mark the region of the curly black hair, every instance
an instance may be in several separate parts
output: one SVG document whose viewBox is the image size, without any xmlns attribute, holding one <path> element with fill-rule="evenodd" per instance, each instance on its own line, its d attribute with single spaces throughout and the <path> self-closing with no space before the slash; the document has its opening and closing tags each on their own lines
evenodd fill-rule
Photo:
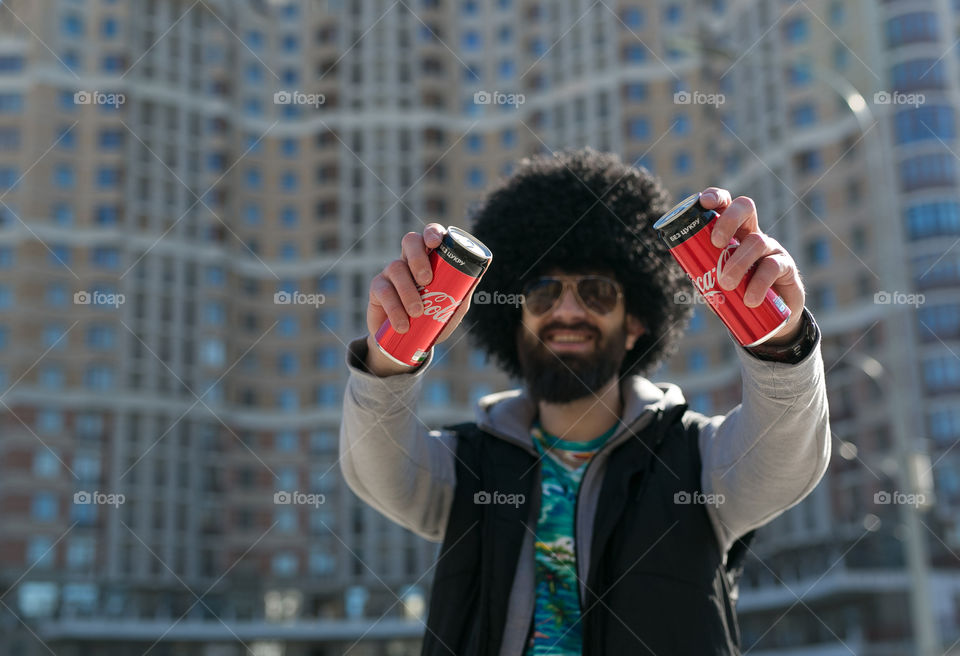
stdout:
<svg viewBox="0 0 960 656">
<path fill-rule="evenodd" d="M 487 195 L 472 217 L 471 232 L 493 252 L 494 258 L 475 291 L 490 294 L 520 294 L 527 282 L 555 268 L 572 273 L 607 270 L 624 286 L 626 311 L 641 320 L 646 330 L 623 360 L 619 376 L 649 373 L 675 351 L 693 312 L 693 305 L 676 301 L 680 291 L 692 298 L 693 286 L 651 225 L 671 207 L 669 196 L 657 178 L 645 169 L 626 165 L 616 155 L 587 148 L 522 159 L 515 172 Z M 473 302 L 465 324 L 470 326 L 471 339 L 511 377 L 523 378 L 516 347 L 522 309 L 519 305 L 500 303 L 481 304 Z"/>
</svg>

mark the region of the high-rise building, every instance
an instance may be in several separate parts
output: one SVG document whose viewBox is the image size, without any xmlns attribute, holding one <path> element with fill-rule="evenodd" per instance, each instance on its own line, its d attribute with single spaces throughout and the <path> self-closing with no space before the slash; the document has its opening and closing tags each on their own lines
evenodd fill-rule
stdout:
<svg viewBox="0 0 960 656">
<path fill-rule="evenodd" d="M 740 591 L 744 642 L 757 654 L 804 648 L 868 654 L 903 653 L 911 634 L 907 545 L 910 525 L 925 532 L 931 594 L 944 648 L 957 638 L 958 474 L 957 347 L 960 216 L 954 167 L 958 56 L 950 47 L 958 13 L 945 2 L 652 2 L 233 0 L 7 0 L 0 5 L 0 479 L 0 640 L 25 653 L 207 654 L 413 654 L 425 629 L 420 619 L 437 547 L 392 524 L 357 499 L 344 484 L 336 462 L 345 343 L 364 332 L 369 279 L 398 254 L 401 236 L 431 221 L 464 226 L 481 195 L 524 156 L 586 145 L 614 152 L 659 174 L 677 199 L 713 183 L 757 199 L 761 227 L 780 239 L 801 265 L 811 306 L 823 330 L 837 456 L 826 479 L 810 498 L 760 532 Z M 720 323 L 699 305 L 680 353 L 654 377 L 680 383 L 695 410 L 722 414 L 739 401 L 740 380 L 733 344 Z M 460 330 L 437 353 L 417 416 L 431 428 L 469 418 L 474 399 L 509 385 Z M 875 493 L 907 493 L 893 482 L 903 439 L 930 455 L 936 487 L 934 508 L 911 521 L 900 505 L 875 503 Z"/>
</svg>

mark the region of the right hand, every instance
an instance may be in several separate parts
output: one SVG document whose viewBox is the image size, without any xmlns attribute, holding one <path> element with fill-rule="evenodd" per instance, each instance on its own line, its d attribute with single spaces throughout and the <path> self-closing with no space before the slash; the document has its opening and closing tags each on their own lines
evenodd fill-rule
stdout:
<svg viewBox="0 0 960 656">
<path fill-rule="evenodd" d="M 446 232 L 442 225 L 435 223 L 425 225 L 423 233 L 409 232 L 403 238 L 401 244 L 401 258 L 389 263 L 371 282 L 369 290 L 369 301 L 366 314 L 368 331 L 368 353 L 367 364 L 374 372 L 395 373 L 413 371 L 410 367 L 404 368 L 391 361 L 378 350 L 374 336 L 385 320 L 389 319 L 394 329 L 401 334 L 409 331 L 409 319 L 418 317 L 424 312 L 418 287 L 428 284 L 432 278 L 432 271 L 428 257 L 429 251 L 439 246 Z M 445 341 L 456 328 L 470 307 L 469 295 L 457 309 L 438 337 L 436 343 Z"/>
</svg>

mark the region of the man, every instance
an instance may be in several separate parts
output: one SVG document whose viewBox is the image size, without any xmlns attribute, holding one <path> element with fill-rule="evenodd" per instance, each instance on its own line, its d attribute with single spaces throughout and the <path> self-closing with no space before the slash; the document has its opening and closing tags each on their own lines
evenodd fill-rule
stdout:
<svg viewBox="0 0 960 656">
<path fill-rule="evenodd" d="M 794 260 L 777 242 L 760 231 L 754 202 L 713 187 L 702 192 L 701 204 L 720 213 L 713 239 L 718 246 L 735 236 L 742 242 L 730 257 L 719 285 L 732 290 L 756 263 L 745 299 L 755 307 L 771 286 L 793 311 L 790 320 L 767 342 L 751 349 L 736 346 L 743 379 L 742 403 L 724 416 L 708 417 L 689 410 L 677 385 L 652 383 L 643 376 L 673 351 L 691 310 L 692 287 L 651 226 L 669 206 L 664 190 L 650 174 L 588 149 L 528 160 L 485 199 L 471 230 L 495 255 L 477 288 L 490 294 L 524 293 L 523 305 L 475 303 L 467 319 L 473 339 L 508 373 L 523 382 L 522 388 L 481 398 L 474 422 L 429 432 L 412 411 L 433 355 L 412 372 L 380 354 L 372 336 L 386 317 L 402 332 L 421 311 L 417 287 L 430 281 L 427 251 L 439 244 L 443 228 L 435 223 L 403 237 L 401 258 L 387 265 L 369 286 L 368 337 L 352 342 L 347 358 L 351 373 L 346 392 L 340 442 L 341 468 L 351 490 L 384 515 L 429 540 L 444 541 L 434 575 L 423 654 L 528 655 L 537 654 L 737 654 L 740 648 L 734 605 L 739 565 L 753 531 L 803 499 L 822 478 L 831 452 L 819 329 L 804 305 L 804 290 Z M 447 339 L 468 310 L 465 302 L 439 337 Z"/>
</svg>

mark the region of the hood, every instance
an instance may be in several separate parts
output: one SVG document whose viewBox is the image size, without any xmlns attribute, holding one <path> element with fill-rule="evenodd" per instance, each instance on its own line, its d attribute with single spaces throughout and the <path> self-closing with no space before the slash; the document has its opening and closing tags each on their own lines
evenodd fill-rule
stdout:
<svg viewBox="0 0 960 656">
<path fill-rule="evenodd" d="M 476 408 L 476 423 L 484 429 L 523 444 L 530 450 L 534 449 L 530 428 L 538 410 L 525 387 L 487 395 L 479 399 Z M 644 377 L 636 375 L 624 378 L 620 384 L 624 406 L 621 418 L 624 425 L 611 437 L 611 441 L 643 414 L 645 410 L 665 409 L 685 403 L 681 389 L 676 385 L 669 383 L 653 383 Z"/>
</svg>

